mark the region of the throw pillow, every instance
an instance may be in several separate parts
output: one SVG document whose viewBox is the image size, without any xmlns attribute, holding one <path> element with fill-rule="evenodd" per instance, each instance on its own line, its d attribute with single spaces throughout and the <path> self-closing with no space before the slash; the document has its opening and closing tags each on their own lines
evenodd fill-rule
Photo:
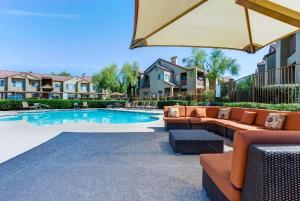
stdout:
<svg viewBox="0 0 300 201">
<path fill-rule="evenodd" d="M 255 112 L 245 111 L 242 117 L 241 122 L 241 123 L 251 125 L 254 123 L 257 113 L 258 112 Z"/>
<path fill-rule="evenodd" d="M 195 116 L 198 118 L 205 118 L 206 116 L 206 108 L 196 108 L 195 111 Z"/>
<path fill-rule="evenodd" d="M 180 116 L 179 113 L 179 108 L 177 107 L 170 107 L 168 110 L 168 117 L 178 118 Z"/>
<path fill-rule="evenodd" d="M 218 114 L 218 118 L 221 119 L 229 119 L 230 115 L 231 108 L 220 108 Z"/>
<path fill-rule="evenodd" d="M 284 113 L 269 113 L 269 114 L 266 120 L 265 125 L 266 128 L 272 130 L 281 130 L 283 128 L 285 120 L 287 115 Z"/>
</svg>

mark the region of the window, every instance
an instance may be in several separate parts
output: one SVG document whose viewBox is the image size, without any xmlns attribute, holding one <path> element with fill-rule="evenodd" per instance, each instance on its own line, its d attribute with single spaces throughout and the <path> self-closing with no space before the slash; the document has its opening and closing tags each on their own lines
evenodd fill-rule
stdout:
<svg viewBox="0 0 300 201">
<path fill-rule="evenodd" d="M 164 76 L 165 80 L 166 81 L 170 81 L 170 74 L 166 73 Z"/>
<path fill-rule="evenodd" d="M 4 87 L 5 86 L 5 82 L 4 79 L 0 79 L 0 87 Z"/>
<path fill-rule="evenodd" d="M 13 80 L 12 83 L 13 87 L 19 88 L 23 88 L 23 81 L 19 80 Z"/>
<path fill-rule="evenodd" d="M 289 56 L 293 54 L 296 50 L 296 34 L 292 35 L 289 39 L 288 48 L 288 54 Z"/>
<path fill-rule="evenodd" d="M 180 75 L 176 75 L 176 81 L 179 82 L 180 80 Z"/>
<path fill-rule="evenodd" d="M 162 80 L 163 79 L 163 75 L 162 74 L 158 74 L 158 80 Z"/>
<path fill-rule="evenodd" d="M 97 86 L 93 86 L 93 90 L 96 91 L 97 91 Z"/>
<path fill-rule="evenodd" d="M 86 85 L 81 85 L 81 91 L 88 91 L 88 86 Z"/>
<path fill-rule="evenodd" d="M 54 87 L 55 85 L 55 88 L 61 88 L 61 84 L 59 83 L 55 83 Z"/>
<path fill-rule="evenodd" d="M 76 97 L 76 95 L 74 94 L 68 94 L 68 99 L 75 99 Z"/>
<path fill-rule="evenodd" d="M 38 87 L 39 85 L 39 83 L 37 82 L 31 82 L 31 86 L 34 87 Z"/>
<path fill-rule="evenodd" d="M 69 89 L 74 90 L 75 89 L 75 85 L 73 84 L 67 84 L 66 87 L 66 89 Z"/>
</svg>

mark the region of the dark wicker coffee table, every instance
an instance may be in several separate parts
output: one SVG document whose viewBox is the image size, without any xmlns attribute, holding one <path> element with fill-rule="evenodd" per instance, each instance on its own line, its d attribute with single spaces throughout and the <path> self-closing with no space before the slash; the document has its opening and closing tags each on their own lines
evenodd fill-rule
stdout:
<svg viewBox="0 0 300 201">
<path fill-rule="evenodd" d="M 223 153 L 223 138 L 211 132 L 209 132 L 205 130 L 170 130 L 169 133 L 169 142 L 171 146 L 175 153 L 192 154 L 214 153 Z"/>
</svg>

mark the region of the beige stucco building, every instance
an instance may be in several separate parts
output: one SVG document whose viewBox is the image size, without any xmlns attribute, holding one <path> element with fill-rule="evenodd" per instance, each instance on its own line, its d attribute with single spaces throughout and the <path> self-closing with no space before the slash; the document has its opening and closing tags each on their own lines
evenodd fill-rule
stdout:
<svg viewBox="0 0 300 201">
<path fill-rule="evenodd" d="M 300 83 L 300 31 L 286 38 L 276 41 L 276 43 L 270 46 L 269 53 L 264 56 L 263 61 L 258 64 L 257 69 L 257 76 L 259 79 L 259 85 L 274 85 L 291 84 Z"/>
<path fill-rule="evenodd" d="M 93 83 L 91 77 L 87 76 L 78 77 L 66 76 L 62 76 L 43 74 L 23 72 L 19 72 L 3 70 L 0 70 L 0 99 L 17 99 L 34 98 L 57 99 L 101 99 L 107 97 L 107 91 L 98 89 Z"/>
<path fill-rule="evenodd" d="M 190 67 L 183 67 L 179 65 L 178 66 L 177 57 L 172 57 L 170 62 L 162 59 L 159 59 L 156 61 L 141 74 L 139 93 L 141 97 L 162 97 L 160 96 L 168 97 L 172 97 L 178 95 L 193 95 L 198 94 L 207 89 L 208 89 L 208 83 L 205 77 L 205 73 L 196 68 Z"/>
</svg>

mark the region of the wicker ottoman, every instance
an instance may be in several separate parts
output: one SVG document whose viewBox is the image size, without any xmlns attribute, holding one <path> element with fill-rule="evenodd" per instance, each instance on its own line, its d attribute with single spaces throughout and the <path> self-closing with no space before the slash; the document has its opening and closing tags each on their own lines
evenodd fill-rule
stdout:
<svg viewBox="0 0 300 201">
<path fill-rule="evenodd" d="M 190 154 L 216 153 L 222 153 L 223 151 L 223 138 L 213 133 L 209 132 L 205 130 L 170 130 L 169 133 L 169 142 L 171 146 L 175 153 Z"/>
</svg>

